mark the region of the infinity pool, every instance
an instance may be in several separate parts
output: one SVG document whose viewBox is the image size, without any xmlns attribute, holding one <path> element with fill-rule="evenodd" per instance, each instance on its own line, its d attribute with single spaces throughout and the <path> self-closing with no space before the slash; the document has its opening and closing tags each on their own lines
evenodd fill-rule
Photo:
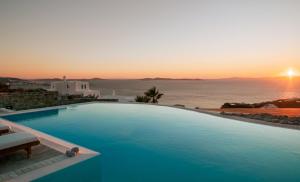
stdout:
<svg viewBox="0 0 300 182">
<path fill-rule="evenodd" d="M 18 123 L 99 152 L 101 155 L 41 178 L 36 181 L 56 181 L 65 179 L 76 181 L 91 181 L 118 182 L 122 181 L 137 182 L 170 181 L 174 182 L 191 181 L 254 181 L 295 181 L 300 182 L 300 131 L 248 123 L 222 118 L 185 110 L 160 106 L 130 104 L 94 103 L 68 107 L 64 109 L 56 109 L 31 113 L 6 116 L 5 118 Z M 83 179 L 82 172 L 88 172 L 89 179 Z"/>
</svg>

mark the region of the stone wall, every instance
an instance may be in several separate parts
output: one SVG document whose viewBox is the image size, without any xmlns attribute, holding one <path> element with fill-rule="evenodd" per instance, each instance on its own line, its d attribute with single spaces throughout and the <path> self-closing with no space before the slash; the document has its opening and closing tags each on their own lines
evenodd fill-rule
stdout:
<svg viewBox="0 0 300 182">
<path fill-rule="evenodd" d="M 84 102 L 95 100 L 93 98 L 71 97 L 65 97 L 59 96 L 57 92 L 52 92 L 44 90 L 38 89 L 36 90 L 27 90 L 15 92 L 12 92 L 0 93 L 0 108 L 6 108 L 16 110 L 20 110 L 37 108 L 53 106 L 69 104 Z"/>
</svg>

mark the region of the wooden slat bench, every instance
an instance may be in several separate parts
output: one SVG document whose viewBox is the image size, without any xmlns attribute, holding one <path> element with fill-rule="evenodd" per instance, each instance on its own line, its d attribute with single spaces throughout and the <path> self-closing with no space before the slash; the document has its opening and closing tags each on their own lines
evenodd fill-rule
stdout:
<svg viewBox="0 0 300 182">
<path fill-rule="evenodd" d="M 0 135 L 4 134 L 9 132 L 9 127 L 6 125 L 4 125 L 0 123 Z"/>
<path fill-rule="evenodd" d="M 17 133 L 13 133 L 5 135 L 0 136 L 0 155 L 5 155 L 10 154 L 17 151 L 21 150 L 25 150 L 27 153 L 27 158 L 30 158 L 31 154 L 31 147 L 36 145 L 40 144 L 40 142 L 37 137 L 29 133 L 23 132 L 19 132 Z"/>
</svg>

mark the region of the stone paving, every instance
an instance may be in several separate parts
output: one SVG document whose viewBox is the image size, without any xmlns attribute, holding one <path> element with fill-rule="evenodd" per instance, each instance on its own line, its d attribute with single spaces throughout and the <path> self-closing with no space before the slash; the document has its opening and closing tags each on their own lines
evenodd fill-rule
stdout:
<svg viewBox="0 0 300 182">
<path fill-rule="evenodd" d="M 32 155 L 31 159 L 27 159 L 26 156 L 23 151 L 18 152 L 9 156 L 4 157 L 0 157 L 0 182 L 10 180 L 24 174 L 35 170 L 41 168 L 48 166 L 57 162 L 59 162 L 67 158 L 64 154 L 50 148 L 43 145 L 39 145 L 38 147 L 33 148 Z"/>
</svg>

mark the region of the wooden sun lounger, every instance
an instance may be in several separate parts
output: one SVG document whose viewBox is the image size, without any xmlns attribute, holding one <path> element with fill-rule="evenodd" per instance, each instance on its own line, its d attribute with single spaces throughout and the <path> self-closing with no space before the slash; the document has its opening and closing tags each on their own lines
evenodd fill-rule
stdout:
<svg viewBox="0 0 300 182">
<path fill-rule="evenodd" d="M 9 127 L 6 125 L 4 125 L 0 123 L 0 135 L 4 134 L 9 132 Z"/>
<path fill-rule="evenodd" d="M 37 137 L 29 133 L 21 132 L 17 132 L 19 133 L 13 133 L 1 136 L 0 137 L 0 155 L 5 155 L 21 150 L 25 150 L 27 153 L 27 158 L 30 158 L 31 154 L 31 147 L 36 145 L 40 144 L 40 142 Z"/>
</svg>

